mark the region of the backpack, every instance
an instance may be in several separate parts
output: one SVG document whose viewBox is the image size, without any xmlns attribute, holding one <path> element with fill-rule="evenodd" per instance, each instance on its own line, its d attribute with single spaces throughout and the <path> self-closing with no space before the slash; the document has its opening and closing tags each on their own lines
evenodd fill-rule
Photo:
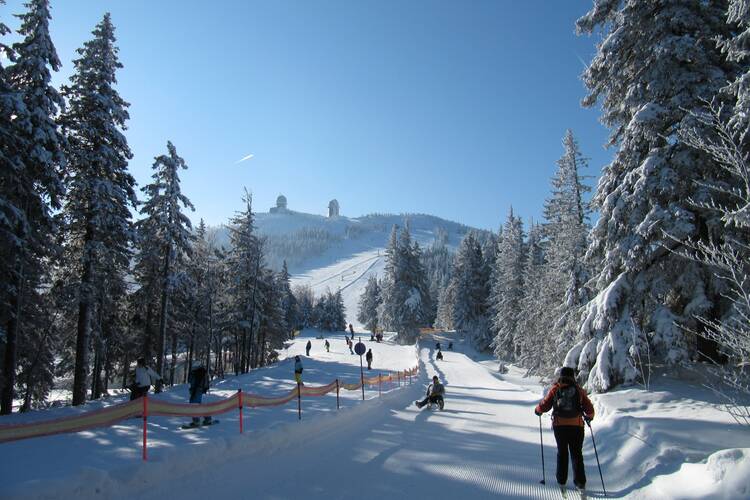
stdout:
<svg viewBox="0 0 750 500">
<path fill-rule="evenodd" d="M 582 414 L 582 410 L 579 391 L 576 385 L 569 385 L 565 386 L 559 386 L 555 394 L 553 401 L 553 415 L 562 418 L 574 418 L 579 416 Z"/>
</svg>

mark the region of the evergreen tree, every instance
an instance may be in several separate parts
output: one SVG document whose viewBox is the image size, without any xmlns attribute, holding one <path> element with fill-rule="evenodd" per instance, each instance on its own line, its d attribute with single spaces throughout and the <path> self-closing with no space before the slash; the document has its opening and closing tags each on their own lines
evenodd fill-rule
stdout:
<svg viewBox="0 0 750 500">
<path fill-rule="evenodd" d="M 517 333 L 518 356 L 521 363 L 529 369 L 537 372 L 556 364 L 559 349 L 556 344 L 556 336 L 553 332 L 551 326 L 553 314 L 552 310 L 557 304 L 550 298 L 551 294 L 549 289 L 550 285 L 548 281 L 542 232 L 540 225 L 531 223 L 526 245 L 527 251 L 526 264 L 523 274 L 523 295 L 520 305 Z"/>
<path fill-rule="evenodd" d="M 245 204 L 245 210 L 237 214 L 230 222 L 230 234 L 231 248 L 228 259 L 230 284 L 228 290 L 232 324 L 238 341 L 236 357 L 239 361 L 240 371 L 245 372 L 250 368 L 251 349 L 256 349 L 253 359 L 257 359 L 259 353 L 257 349 L 258 339 L 253 336 L 258 334 L 256 325 L 260 320 L 258 303 L 263 299 L 258 294 L 261 274 L 262 255 L 261 242 L 255 234 L 254 215 L 252 211 L 252 195 L 246 191 L 243 200 Z"/>
<path fill-rule="evenodd" d="M 714 40 L 727 36 L 729 28 L 724 19 L 727 2 L 677 2 L 657 0 L 651 2 L 595 0 L 593 9 L 577 22 L 578 32 L 604 31 L 604 40 L 583 78 L 590 92 L 583 104 L 587 106 L 602 105 L 602 122 L 612 129 L 609 145 L 618 147 L 613 161 L 605 168 L 592 203 L 600 210 L 600 217 L 592 232 L 588 256 L 601 267 L 594 281 L 596 296 L 588 302 L 579 333 L 583 348 L 576 346 L 578 365 L 591 390 L 606 390 L 618 384 L 635 381 L 640 373 L 630 355 L 646 342 L 656 358 L 671 364 L 685 360 L 692 349 L 681 329 L 695 325 L 695 315 L 710 314 L 721 289 L 714 274 L 701 264 L 682 260 L 678 253 L 687 239 L 709 240 L 721 233 L 718 217 L 690 202 L 706 202 L 711 195 L 700 181 L 718 170 L 707 154 L 694 150 L 677 140 L 680 130 L 699 126 L 692 113 L 734 77 L 735 68 L 723 55 Z"/>
<path fill-rule="evenodd" d="M 448 286 L 452 290 L 446 294 L 453 298 L 451 310 L 451 323 L 456 330 L 464 332 L 478 349 L 483 350 L 489 347 L 492 340 L 490 329 L 489 307 L 490 285 L 490 270 L 486 267 L 481 245 L 475 233 L 471 230 L 463 239 L 454 259 L 451 281 Z"/>
<path fill-rule="evenodd" d="M 288 335 L 291 335 L 293 330 L 298 324 L 298 317 L 299 313 L 296 299 L 291 289 L 290 278 L 286 261 L 283 261 L 282 269 L 278 280 L 281 293 L 282 307 L 284 314 L 283 318 L 284 318 L 283 330 L 287 332 Z"/>
<path fill-rule="evenodd" d="M 312 289 L 307 285 L 304 286 L 296 286 L 293 291 L 298 307 L 299 316 L 298 319 L 298 329 L 307 328 L 315 326 L 315 298 Z"/>
<path fill-rule="evenodd" d="M 56 249 L 50 236 L 56 232 L 52 211 L 59 208 L 63 187 L 60 173 L 65 160 L 62 150 L 63 141 L 55 117 L 63 105 L 62 98 L 51 85 L 51 70 L 59 71 L 60 63 L 48 30 L 49 8 L 46 0 L 37 0 L 26 4 L 28 11 L 20 16 L 21 26 L 18 33 L 25 38 L 11 47 L 0 43 L 0 49 L 13 63 L 7 68 L 0 67 L 0 143 L 0 279 L 0 328 L 3 350 L 0 403 L 0 414 L 10 414 L 16 380 L 17 358 L 20 332 L 27 329 L 21 323 L 47 323 L 43 318 L 24 318 L 23 311 L 50 314 L 44 307 L 38 307 L 42 300 L 38 292 L 45 266 Z M 0 36 L 9 33 L 8 27 L 0 23 Z"/>
<path fill-rule="evenodd" d="M 190 254 L 193 237 L 191 233 L 192 226 L 190 220 L 183 212 L 183 207 L 195 210 L 189 199 L 181 193 L 179 171 L 188 168 L 184 160 L 178 155 L 173 144 L 167 141 L 168 155 L 157 156 L 153 165 L 152 183 L 143 187 L 142 191 L 146 198 L 140 211 L 145 218 L 140 224 L 148 238 L 146 245 L 152 248 L 142 250 L 150 253 L 155 252 L 155 259 L 159 268 L 159 280 L 156 288 L 160 297 L 160 309 L 157 348 L 157 360 L 156 371 L 163 375 L 164 369 L 165 346 L 169 315 L 169 302 L 178 278 L 182 275 L 176 271 L 184 263 L 184 259 Z"/>
<path fill-rule="evenodd" d="M 377 310 L 381 302 L 380 291 L 380 287 L 376 275 L 369 275 L 366 287 L 359 300 L 359 311 L 356 319 L 369 330 L 374 333 L 378 328 L 378 317 Z"/>
<path fill-rule="evenodd" d="M 128 269 L 133 234 L 130 218 L 130 206 L 136 207 L 134 180 L 127 170 L 127 162 L 132 156 L 122 131 L 128 118 L 127 104 L 119 95 L 114 86 L 116 82 L 115 71 L 122 66 L 118 59 L 113 26 L 109 13 L 93 30 L 94 38 L 77 51 L 81 57 L 74 61 L 75 71 L 68 86 L 63 87 L 63 94 L 68 100 L 68 108 L 61 120 L 67 140 L 68 180 L 69 188 L 63 211 L 66 224 L 67 267 L 77 271 L 76 283 L 78 290 L 78 318 L 73 393 L 73 405 L 79 405 L 85 401 L 86 380 L 89 368 L 89 344 L 97 297 L 104 289 L 102 283 L 103 265 L 116 266 L 106 271 L 123 273 Z"/>
<path fill-rule="evenodd" d="M 590 278 L 589 266 L 585 258 L 588 241 L 589 226 L 588 221 L 590 210 L 583 196 L 590 191 L 579 171 L 587 166 L 587 161 L 582 155 L 572 132 L 568 129 L 563 140 L 564 154 L 557 162 L 557 170 L 552 180 L 552 194 L 545 202 L 544 213 L 545 217 L 544 234 L 547 243 L 545 279 L 546 284 L 543 289 L 544 304 L 543 310 L 552 313 L 539 327 L 545 329 L 554 338 L 559 349 L 567 350 L 572 347 L 576 336 L 582 306 L 590 299 L 587 283 Z M 549 367 L 557 364 L 557 360 L 548 359 L 545 364 Z"/>
<path fill-rule="evenodd" d="M 421 261 L 421 250 L 416 242 L 412 243 L 408 225 L 400 233 L 394 225 L 386 252 L 386 262 L 385 275 L 381 289 L 382 302 L 379 308 L 379 321 L 384 327 L 398 332 L 398 338 L 401 342 L 408 343 L 412 342 L 416 339 L 420 327 L 428 326 L 431 306 L 425 273 Z"/>
<path fill-rule="evenodd" d="M 492 294 L 490 299 L 494 316 L 492 325 L 496 333 L 492 346 L 497 357 L 511 360 L 516 359 L 519 353 L 518 336 L 519 338 L 518 324 L 520 319 L 525 257 L 524 248 L 524 235 L 522 222 L 520 218 L 515 216 L 511 208 L 498 243 L 498 251 L 492 278 Z"/>
</svg>

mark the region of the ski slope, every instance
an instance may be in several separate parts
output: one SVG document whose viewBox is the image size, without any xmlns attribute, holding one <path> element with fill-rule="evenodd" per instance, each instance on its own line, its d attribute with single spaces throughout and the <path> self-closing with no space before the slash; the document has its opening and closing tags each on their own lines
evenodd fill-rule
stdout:
<svg viewBox="0 0 750 500">
<path fill-rule="evenodd" d="M 544 389 L 533 379 L 522 377 L 517 368 L 502 376 L 495 371 L 496 364 L 479 355 L 456 338 L 439 335 L 422 338 L 419 347 L 364 341 L 374 352 L 373 373 L 406 368 L 418 362 L 422 372 L 415 384 L 382 392 L 369 389 L 363 402 L 360 392 L 342 392 L 341 409 L 336 411 L 335 394 L 303 400 L 303 419 L 298 421 L 296 405 L 245 411 L 245 434 L 238 434 L 238 416 L 233 412 L 220 416 L 220 425 L 184 431 L 179 418 L 160 417 L 149 420 L 149 462 L 140 461 L 140 419 L 126 421 L 109 428 L 0 444 L 5 457 L 13 457 L 0 467 L 0 499 L 82 498 L 143 499 L 228 497 L 269 499 L 422 498 L 519 498 L 562 499 L 554 479 L 555 446 L 547 418 L 542 422 L 547 485 L 538 483 L 542 477 L 538 420 L 532 412 Z M 592 397 L 598 413 L 594 426 L 609 498 L 750 498 L 750 437 L 697 391 L 685 395 L 659 388 L 648 392 L 630 389 Z M 305 383 L 317 385 L 334 379 L 355 380 L 359 372 L 359 359 L 348 352 L 342 336 L 328 336 L 332 349 L 326 353 L 316 331 L 306 331 L 282 352 L 282 360 L 276 365 L 216 383 L 207 399 L 230 396 L 237 388 L 260 394 L 277 394 L 292 388 L 292 358 L 302 353 Z M 418 408 L 413 405 L 434 373 L 444 381 L 447 391 L 445 412 Z M 590 498 L 601 498 L 601 486 L 588 430 L 584 450 Z M 11 417 L 21 422 L 81 411 L 74 407 Z M 445 361 L 434 362 L 434 340 L 440 340 L 445 346 L 450 338 L 455 344 L 455 351 L 444 351 Z M 184 402 L 186 386 L 180 386 L 155 397 Z M 314 343 L 310 358 L 303 356 L 307 339 Z M 567 498 L 579 498 L 571 489 Z M 94 402 L 86 410 L 106 403 Z"/>
<path fill-rule="evenodd" d="M 334 291 L 341 290 L 344 303 L 347 323 L 351 323 L 356 328 L 361 330 L 362 326 L 356 317 L 357 315 L 359 299 L 365 288 L 371 274 L 379 278 L 382 274 L 386 265 L 384 248 L 376 248 L 348 256 L 344 256 L 330 265 L 293 275 L 291 281 L 292 286 L 306 285 L 310 286 L 317 298 L 328 290 Z"/>
</svg>

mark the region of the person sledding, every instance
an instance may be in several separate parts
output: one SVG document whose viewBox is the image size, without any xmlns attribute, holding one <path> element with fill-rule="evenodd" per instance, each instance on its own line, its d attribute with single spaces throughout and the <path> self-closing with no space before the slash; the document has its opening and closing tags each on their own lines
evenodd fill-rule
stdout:
<svg viewBox="0 0 750 500">
<path fill-rule="evenodd" d="M 568 457 L 571 457 L 574 476 L 574 485 L 581 490 L 585 490 L 586 480 L 582 451 L 584 436 L 584 420 L 589 423 L 594 417 L 594 408 L 585 390 L 576 383 L 574 369 L 569 367 L 562 367 L 558 381 L 550 389 L 546 396 L 536 407 L 534 411 L 538 417 L 552 408 L 552 426 L 558 449 L 556 478 L 561 488 L 566 484 L 568 473 Z"/>
<path fill-rule="evenodd" d="M 415 401 L 415 405 L 419 408 L 421 408 L 428 404 L 437 404 L 442 411 L 444 407 L 444 400 L 445 388 L 439 381 L 438 376 L 433 376 L 432 383 L 428 386 L 425 399 L 421 401 Z"/>
<path fill-rule="evenodd" d="M 208 370 L 201 364 L 199 363 L 191 369 L 188 376 L 190 404 L 202 404 L 202 395 L 208 392 L 210 382 Z M 201 425 L 201 417 L 193 417 L 189 427 L 197 427 Z M 213 423 L 211 415 L 203 417 L 203 425 L 210 425 Z"/>
</svg>

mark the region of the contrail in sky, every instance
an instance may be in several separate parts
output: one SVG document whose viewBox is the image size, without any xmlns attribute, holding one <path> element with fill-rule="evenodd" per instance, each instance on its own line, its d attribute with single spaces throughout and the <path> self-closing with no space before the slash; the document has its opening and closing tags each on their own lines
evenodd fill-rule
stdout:
<svg viewBox="0 0 750 500">
<path fill-rule="evenodd" d="M 254 154 L 248 154 L 248 155 L 242 158 L 235 163 L 236 164 L 252 159 L 254 156 Z"/>
</svg>

